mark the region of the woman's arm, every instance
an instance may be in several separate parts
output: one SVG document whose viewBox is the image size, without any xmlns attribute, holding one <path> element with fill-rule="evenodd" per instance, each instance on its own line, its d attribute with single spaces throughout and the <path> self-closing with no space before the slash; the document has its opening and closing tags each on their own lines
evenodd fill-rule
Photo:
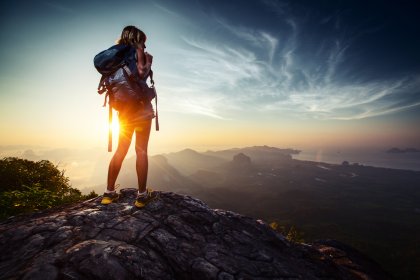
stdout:
<svg viewBox="0 0 420 280">
<path fill-rule="evenodd" d="M 150 54 L 144 52 L 144 49 L 140 48 L 137 48 L 137 66 L 139 74 L 141 79 L 143 79 L 148 76 L 149 72 L 150 72 L 153 58 Z"/>
</svg>

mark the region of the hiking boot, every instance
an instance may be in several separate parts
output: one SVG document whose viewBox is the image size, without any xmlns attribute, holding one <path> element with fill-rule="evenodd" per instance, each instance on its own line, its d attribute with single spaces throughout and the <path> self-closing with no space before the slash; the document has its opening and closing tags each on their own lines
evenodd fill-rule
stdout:
<svg viewBox="0 0 420 280">
<path fill-rule="evenodd" d="M 120 195 L 116 192 L 107 193 L 105 192 L 102 199 L 101 204 L 106 205 L 111 204 L 109 203 L 116 202 L 118 200 L 119 196 Z"/>
<path fill-rule="evenodd" d="M 158 198 L 158 193 L 149 189 L 146 190 L 146 195 L 141 195 L 143 196 L 138 195 L 136 200 L 135 202 L 135 206 L 138 208 L 142 208 L 148 204 L 150 202 Z"/>
</svg>

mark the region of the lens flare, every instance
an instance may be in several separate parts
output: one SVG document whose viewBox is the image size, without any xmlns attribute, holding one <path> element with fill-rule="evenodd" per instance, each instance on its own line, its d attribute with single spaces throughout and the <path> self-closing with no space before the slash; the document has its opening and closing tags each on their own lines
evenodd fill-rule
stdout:
<svg viewBox="0 0 420 280">
<path fill-rule="evenodd" d="M 115 117 L 112 119 L 112 123 L 110 129 L 112 129 L 113 136 L 114 135 L 118 135 L 119 133 L 120 127 L 119 122 L 117 117 Z"/>
</svg>

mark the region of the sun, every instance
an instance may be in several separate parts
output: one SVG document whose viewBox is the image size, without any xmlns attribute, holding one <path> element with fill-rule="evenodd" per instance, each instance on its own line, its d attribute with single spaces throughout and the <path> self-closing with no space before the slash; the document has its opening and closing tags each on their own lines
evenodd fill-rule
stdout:
<svg viewBox="0 0 420 280">
<path fill-rule="evenodd" d="M 111 126 L 112 132 L 114 135 L 118 135 L 119 133 L 120 126 L 119 125 L 118 117 L 115 114 L 114 117 L 113 117 Z"/>
</svg>

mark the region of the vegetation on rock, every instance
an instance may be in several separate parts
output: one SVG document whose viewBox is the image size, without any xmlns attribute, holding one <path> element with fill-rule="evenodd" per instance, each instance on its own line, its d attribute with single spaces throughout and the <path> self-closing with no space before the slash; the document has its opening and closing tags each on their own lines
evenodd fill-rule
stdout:
<svg viewBox="0 0 420 280">
<path fill-rule="evenodd" d="M 36 161 L 38 162 L 12 157 L 8 157 L 0 160 L 0 219 L 4 219 L 8 217 L 22 213 L 28 213 L 61 205 L 76 202 L 98 196 L 94 191 L 87 195 L 82 195 L 79 189 L 71 187 L 69 180 L 64 174 L 64 170 L 60 171 L 56 165 L 46 160 Z"/>
<path fill-rule="evenodd" d="M 305 242 L 304 237 L 303 239 L 304 233 L 296 229 L 296 227 L 292 225 L 289 228 L 288 226 L 279 224 L 277 221 L 272 221 L 274 222 L 269 223 L 269 225 L 272 229 L 286 237 L 286 239 L 292 242 L 302 243 Z"/>
</svg>

